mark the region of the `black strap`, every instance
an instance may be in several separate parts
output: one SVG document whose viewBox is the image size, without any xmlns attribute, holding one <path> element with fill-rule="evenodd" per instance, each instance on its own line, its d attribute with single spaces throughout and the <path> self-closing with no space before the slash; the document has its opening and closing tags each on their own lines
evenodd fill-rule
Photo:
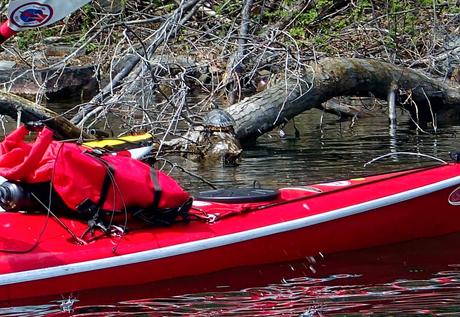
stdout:
<svg viewBox="0 0 460 317">
<path fill-rule="evenodd" d="M 158 209 L 159 204 L 161 197 L 162 191 L 161 186 L 158 179 L 157 172 L 154 168 L 151 168 L 150 171 L 150 176 L 153 184 L 154 194 L 154 199 L 152 205 L 152 209 L 154 210 Z"/>
<path fill-rule="evenodd" d="M 102 209 L 103 206 L 107 198 L 110 186 L 112 182 L 112 180 L 114 176 L 115 171 L 112 166 L 111 167 L 108 163 L 101 160 L 101 161 L 105 163 L 107 169 L 102 186 L 99 200 L 97 204 L 98 209 Z"/>
</svg>

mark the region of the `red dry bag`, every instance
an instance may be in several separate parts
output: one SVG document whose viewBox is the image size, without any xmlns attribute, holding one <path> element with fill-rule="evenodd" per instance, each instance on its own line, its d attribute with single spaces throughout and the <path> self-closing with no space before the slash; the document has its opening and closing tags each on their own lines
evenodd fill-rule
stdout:
<svg viewBox="0 0 460 317">
<path fill-rule="evenodd" d="M 106 213 L 131 211 L 145 218 L 153 219 L 156 212 L 181 210 L 182 213 L 191 206 L 191 196 L 172 178 L 160 171 L 155 170 L 148 165 L 130 157 L 111 152 L 95 150 L 73 143 L 58 142 L 52 138 L 53 132 L 46 127 L 41 131 L 33 143 L 24 143 L 24 137 L 30 132 L 23 126 L 6 137 L 0 145 L 0 175 L 11 181 L 15 181 L 30 184 L 39 184 L 48 183 L 52 185 L 52 189 L 68 210 L 77 212 L 82 215 L 91 216 L 98 214 L 102 211 Z"/>
</svg>

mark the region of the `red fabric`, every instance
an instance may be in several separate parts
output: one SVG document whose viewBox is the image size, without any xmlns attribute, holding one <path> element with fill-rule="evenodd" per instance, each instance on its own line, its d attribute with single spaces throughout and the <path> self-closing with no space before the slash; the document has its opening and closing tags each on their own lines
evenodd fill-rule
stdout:
<svg viewBox="0 0 460 317">
<path fill-rule="evenodd" d="M 51 181 L 55 190 L 67 206 L 74 210 L 83 202 L 88 199 L 95 203 L 99 201 L 104 180 L 108 171 L 107 164 L 113 169 L 114 173 L 103 209 L 120 211 L 130 207 L 146 208 L 153 204 L 154 196 L 154 184 L 151 178 L 151 167 L 142 162 L 123 155 L 106 154 L 99 158 L 89 154 L 90 150 L 73 143 L 63 143 L 52 140 L 53 132 L 46 128 L 41 131 L 32 145 L 23 141 L 28 132 L 25 127 L 21 127 L 6 137 L 4 141 L 0 143 L 0 175 L 10 180 L 32 183 Z M 173 208 L 182 205 L 190 196 L 170 177 L 159 171 L 152 171 L 157 175 L 162 192 L 158 208 Z"/>
<path fill-rule="evenodd" d="M 52 131 L 45 129 L 38 135 L 35 143 L 29 144 L 24 142 L 24 138 L 29 132 L 26 127 L 22 126 L 6 137 L 4 141 L 0 143 L 0 175 L 10 180 L 30 182 L 30 183 L 41 182 L 50 180 L 50 165 L 55 155 L 55 148 L 58 144 L 53 147 L 50 147 L 53 135 Z"/>
</svg>

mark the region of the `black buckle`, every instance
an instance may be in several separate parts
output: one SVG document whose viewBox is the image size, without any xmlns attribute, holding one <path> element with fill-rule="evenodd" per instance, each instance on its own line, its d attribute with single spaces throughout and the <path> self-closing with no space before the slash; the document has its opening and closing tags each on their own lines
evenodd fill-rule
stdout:
<svg viewBox="0 0 460 317">
<path fill-rule="evenodd" d="M 449 152 L 449 155 L 451 158 L 455 163 L 459 163 L 460 161 L 460 152 L 456 151 L 454 152 Z"/>
</svg>

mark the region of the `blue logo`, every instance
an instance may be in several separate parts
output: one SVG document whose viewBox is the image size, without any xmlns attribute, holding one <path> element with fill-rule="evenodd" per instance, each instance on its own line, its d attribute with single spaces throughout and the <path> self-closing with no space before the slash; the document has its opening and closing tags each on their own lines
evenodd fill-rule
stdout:
<svg viewBox="0 0 460 317">
<path fill-rule="evenodd" d="M 16 26 L 20 28 L 29 27 L 38 27 L 43 25 L 47 23 L 51 19 L 53 15 L 53 11 L 52 7 L 46 4 L 41 4 L 37 2 L 31 2 L 22 5 L 18 7 L 11 13 L 10 17 L 10 21 Z"/>
<path fill-rule="evenodd" d="M 47 19 L 49 15 L 46 14 L 43 10 L 30 8 L 20 12 L 20 19 L 25 23 L 43 23 L 43 21 Z"/>
</svg>

